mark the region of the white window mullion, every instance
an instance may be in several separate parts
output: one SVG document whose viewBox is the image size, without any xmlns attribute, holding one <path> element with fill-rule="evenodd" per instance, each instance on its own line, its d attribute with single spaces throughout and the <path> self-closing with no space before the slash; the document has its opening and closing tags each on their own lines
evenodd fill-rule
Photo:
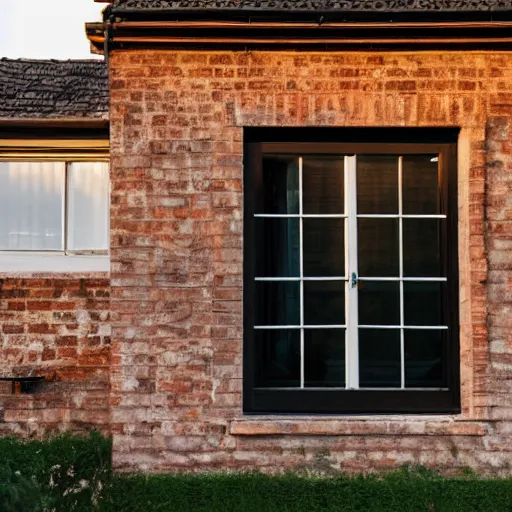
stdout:
<svg viewBox="0 0 512 512">
<path fill-rule="evenodd" d="M 358 267 L 357 226 L 357 195 L 356 172 L 357 160 L 355 156 L 345 156 L 345 207 L 347 216 L 345 234 L 346 268 L 347 281 L 346 285 L 346 322 L 347 326 L 346 333 L 346 389 L 359 389 L 359 367 L 358 332 L 358 291 L 357 287 Z M 352 280 L 355 275 L 355 284 Z"/>
<path fill-rule="evenodd" d="M 399 286 L 400 290 L 400 352 L 401 378 L 401 388 L 405 389 L 405 351 L 404 318 L 404 284 L 403 279 L 404 275 L 403 266 L 403 188 L 402 184 L 403 180 L 403 157 L 400 155 L 398 162 L 398 197 L 399 219 L 399 274 L 400 282 Z"/>
<path fill-rule="evenodd" d="M 299 250 L 300 254 L 300 264 L 299 268 L 300 276 L 300 387 L 304 389 L 304 383 L 305 379 L 304 372 L 305 365 L 304 328 L 304 279 L 303 281 L 304 273 L 304 258 L 303 235 L 303 158 L 299 156 L 299 234 L 300 246 Z"/>
<path fill-rule="evenodd" d="M 68 161 L 64 165 L 63 195 L 62 208 L 62 232 L 63 248 L 64 252 L 67 252 L 69 243 L 68 242 L 68 232 L 69 196 L 69 169 L 70 165 Z"/>
</svg>

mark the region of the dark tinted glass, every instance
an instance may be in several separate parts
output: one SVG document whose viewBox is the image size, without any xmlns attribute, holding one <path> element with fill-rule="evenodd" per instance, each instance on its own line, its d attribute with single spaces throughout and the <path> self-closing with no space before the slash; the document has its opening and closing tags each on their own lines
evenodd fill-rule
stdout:
<svg viewBox="0 0 512 512">
<path fill-rule="evenodd" d="M 444 284 L 432 282 L 404 282 L 404 319 L 405 325 L 416 325 L 420 326 L 443 325 L 442 316 L 442 294 L 445 288 Z"/>
<path fill-rule="evenodd" d="M 393 329 L 359 329 L 359 366 L 360 388 L 384 387 L 399 388 L 401 383 L 400 340 L 400 331 Z"/>
<path fill-rule="evenodd" d="M 305 387 L 345 387 L 345 329 L 306 329 L 304 333 L 305 339 Z"/>
<path fill-rule="evenodd" d="M 255 324 L 260 326 L 273 325 L 300 325 L 300 282 L 291 282 L 282 281 L 278 282 L 255 282 Z"/>
<path fill-rule="evenodd" d="M 304 281 L 304 319 L 305 325 L 345 325 L 345 281 Z"/>
<path fill-rule="evenodd" d="M 254 337 L 255 387 L 300 387 L 300 331 L 296 329 L 294 330 L 255 330 Z"/>
<path fill-rule="evenodd" d="M 403 213 L 412 215 L 425 214 L 439 214 L 439 190 L 438 167 L 437 155 L 412 155 L 403 157 Z"/>
<path fill-rule="evenodd" d="M 398 258 L 399 252 L 398 225 L 398 219 L 358 219 L 358 251 L 359 273 L 360 277 L 394 277 L 398 276 L 399 270 L 399 262 Z"/>
<path fill-rule="evenodd" d="M 268 155 L 263 158 L 262 167 L 262 175 L 263 183 L 261 188 L 263 196 L 258 198 L 256 209 L 256 213 L 291 214 L 299 214 L 299 186 L 298 157 L 276 156 Z"/>
<path fill-rule="evenodd" d="M 344 250 L 344 219 L 332 218 L 303 218 L 304 276 L 309 277 L 341 277 L 345 275 Z"/>
<path fill-rule="evenodd" d="M 398 282 L 371 282 L 366 281 L 358 283 L 358 299 L 359 321 L 359 325 L 400 325 L 400 290 Z"/>
<path fill-rule="evenodd" d="M 295 218 L 291 219 L 285 218 L 258 218 L 254 219 L 255 225 L 256 277 L 298 277 L 300 274 L 300 258 L 299 219 Z"/>
<path fill-rule="evenodd" d="M 392 156 L 366 156 L 362 155 L 357 157 L 357 208 L 358 214 L 398 214 L 398 157 Z"/>
<path fill-rule="evenodd" d="M 440 221 L 436 219 L 403 219 L 403 237 L 404 277 L 443 277 L 441 268 L 440 249 Z"/>
<path fill-rule="evenodd" d="M 313 158 L 307 157 L 303 159 L 303 214 L 344 214 L 344 157 L 319 157 Z"/>
<path fill-rule="evenodd" d="M 447 331 L 425 330 L 419 330 L 405 329 L 405 387 L 447 387 L 446 370 L 444 351 L 446 335 Z"/>
</svg>

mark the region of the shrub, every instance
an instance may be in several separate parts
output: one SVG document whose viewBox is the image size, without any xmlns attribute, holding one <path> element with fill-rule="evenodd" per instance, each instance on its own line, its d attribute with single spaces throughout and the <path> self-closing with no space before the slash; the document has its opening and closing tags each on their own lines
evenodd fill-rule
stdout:
<svg viewBox="0 0 512 512">
<path fill-rule="evenodd" d="M 31 480 L 25 478 L 18 473 L 12 470 L 9 466 L 2 463 L 0 466 L 0 510 L 3 512 L 41 512 L 41 496 L 37 485 Z"/>
<path fill-rule="evenodd" d="M 46 441 L 23 441 L 13 438 L 0 438 L 0 453 L 2 457 L 2 465 L 13 474 L 33 483 L 39 491 L 41 507 L 44 511 L 58 512 L 63 511 L 67 512 L 92 511 L 98 508 L 102 490 L 110 482 L 111 464 L 111 442 L 97 433 L 92 433 L 88 436 L 82 437 L 65 434 Z"/>
</svg>

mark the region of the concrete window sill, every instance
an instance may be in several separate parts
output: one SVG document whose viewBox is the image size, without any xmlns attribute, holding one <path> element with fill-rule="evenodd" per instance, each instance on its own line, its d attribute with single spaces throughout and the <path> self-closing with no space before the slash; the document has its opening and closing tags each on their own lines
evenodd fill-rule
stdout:
<svg viewBox="0 0 512 512">
<path fill-rule="evenodd" d="M 240 436 L 292 435 L 299 436 L 362 436 L 385 435 L 410 436 L 485 436 L 488 432 L 488 425 L 484 422 L 458 420 L 451 416 L 419 418 L 402 417 L 371 419 L 354 418 L 346 419 L 312 419 L 308 418 L 300 419 L 270 419 L 266 418 L 258 419 L 241 419 L 232 421 L 230 425 L 230 434 Z"/>
<path fill-rule="evenodd" d="M 97 255 L 65 255 L 64 253 L 40 252 L 4 252 L 0 251 L 0 272 L 6 274 L 41 273 L 56 274 L 82 272 L 99 272 L 103 273 L 110 272 L 110 260 L 109 256 Z"/>
</svg>

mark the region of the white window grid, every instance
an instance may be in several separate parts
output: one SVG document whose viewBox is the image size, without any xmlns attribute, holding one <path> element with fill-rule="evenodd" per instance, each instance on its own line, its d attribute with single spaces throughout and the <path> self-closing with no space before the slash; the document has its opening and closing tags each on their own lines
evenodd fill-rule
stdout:
<svg viewBox="0 0 512 512">
<path fill-rule="evenodd" d="M 299 185 L 299 214 L 289 214 L 255 213 L 254 218 L 299 218 L 299 248 L 300 256 L 298 277 L 255 277 L 255 282 L 300 282 L 300 325 L 255 325 L 254 330 L 300 330 L 300 388 L 305 390 L 305 329 L 345 329 L 345 385 L 343 389 L 356 390 L 361 389 L 370 390 L 375 389 L 381 391 L 398 389 L 411 391 L 418 390 L 434 391 L 441 388 L 417 388 L 405 386 L 405 330 L 448 330 L 448 325 L 404 325 L 404 282 L 447 282 L 447 277 L 405 277 L 403 265 L 403 219 L 447 219 L 445 214 L 403 214 L 403 156 L 398 156 L 398 214 L 357 214 L 357 155 L 345 155 L 344 160 L 344 213 L 336 214 L 304 214 L 303 209 L 303 167 L 304 157 L 298 157 Z M 359 358 L 358 329 L 392 329 L 400 331 L 400 355 L 401 377 L 400 388 L 360 388 L 359 383 Z M 343 218 L 345 230 L 345 276 L 317 277 L 304 276 L 303 247 L 303 218 Z M 357 220 L 362 218 L 385 219 L 399 219 L 399 275 L 395 277 L 358 277 L 358 241 Z M 357 282 L 399 282 L 400 325 L 358 325 L 358 291 Z M 304 320 L 304 284 L 308 281 L 345 281 L 345 324 L 305 325 Z M 356 283 L 352 282 L 352 275 L 356 275 Z M 324 389 L 309 387 L 306 389 Z M 337 389 L 329 386 L 330 390 Z"/>
</svg>

